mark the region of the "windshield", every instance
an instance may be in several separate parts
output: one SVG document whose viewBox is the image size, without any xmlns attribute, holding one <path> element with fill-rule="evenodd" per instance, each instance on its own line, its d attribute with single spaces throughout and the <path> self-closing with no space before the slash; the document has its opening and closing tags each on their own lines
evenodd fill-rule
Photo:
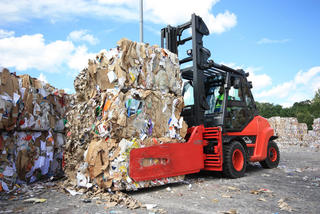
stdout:
<svg viewBox="0 0 320 214">
<path fill-rule="evenodd" d="M 194 97 L 193 86 L 192 86 L 190 81 L 184 83 L 183 93 L 184 101 L 185 106 L 192 105 L 194 105 Z"/>
<path fill-rule="evenodd" d="M 217 102 L 221 101 L 218 99 L 221 91 L 220 90 L 220 86 L 214 86 L 210 88 L 209 89 L 206 94 L 207 94 L 206 97 L 207 104 L 209 105 L 209 109 L 205 111 L 205 114 L 211 114 L 215 112 L 219 112 L 222 110 L 219 108 L 217 108 Z M 184 84 L 183 92 L 184 102 L 185 106 L 194 105 L 194 97 L 193 86 L 192 86 L 190 81 L 185 81 Z"/>
<path fill-rule="evenodd" d="M 218 86 L 214 86 L 210 88 L 209 89 L 207 95 L 206 100 L 209 106 L 209 109 L 205 111 L 205 114 L 211 114 L 215 112 L 220 112 L 221 108 L 221 106 L 218 110 L 217 105 L 217 101 L 219 101 L 218 97 L 220 93 L 219 92 L 220 87 Z M 222 96 L 221 98 L 223 98 Z"/>
</svg>

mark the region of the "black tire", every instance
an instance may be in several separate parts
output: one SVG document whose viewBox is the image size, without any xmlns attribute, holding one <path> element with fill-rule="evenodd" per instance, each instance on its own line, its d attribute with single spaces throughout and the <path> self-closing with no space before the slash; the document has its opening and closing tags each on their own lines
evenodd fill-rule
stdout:
<svg viewBox="0 0 320 214">
<path fill-rule="evenodd" d="M 264 160 L 260 162 L 260 163 L 262 167 L 267 169 L 276 168 L 278 166 L 280 159 L 280 154 L 279 149 L 277 145 L 274 141 L 269 141 L 267 151 L 267 158 Z"/>
<path fill-rule="evenodd" d="M 229 144 L 224 145 L 223 154 L 224 152 L 223 169 L 223 173 L 226 177 L 231 178 L 236 178 L 243 177 L 245 173 L 247 164 L 247 156 L 244 148 L 241 143 L 237 141 L 234 141 Z"/>
</svg>

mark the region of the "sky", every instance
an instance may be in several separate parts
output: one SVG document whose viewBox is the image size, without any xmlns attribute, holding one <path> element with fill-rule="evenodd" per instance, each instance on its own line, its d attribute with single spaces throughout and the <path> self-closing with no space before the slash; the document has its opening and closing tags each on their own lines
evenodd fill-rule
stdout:
<svg viewBox="0 0 320 214">
<path fill-rule="evenodd" d="M 210 31 L 210 35 L 204 38 L 204 44 L 211 52 L 211 57 L 215 62 L 220 63 L 236 68 L 241 68 L 250 73 L 249 79 L 253 82 L 253 92 L 255 99 L 260 102 L 267 102 L 289 107 L 295 102 L 313 98 L 316 91 L 320 86 L 320 0 L 263 0 L 259 1 L 243 0 L 144 0 L 144 42 L 151 44 L 160 44 L 160 30 L 169 24 L 174 26 L 189 21 L 193 12 L 203 18 Z M 73 82 L 76 75 L 87 66 L 88 59 L 93 57 L 103 49 L 109 49 L 115 47 L 117 41 L 124 37 L 139 42 L 139 0 L 0 0 L 0 67 L 5 67 L 18 74 L 29 74 L 69 93 L 74 93 Z"/>
</svg>

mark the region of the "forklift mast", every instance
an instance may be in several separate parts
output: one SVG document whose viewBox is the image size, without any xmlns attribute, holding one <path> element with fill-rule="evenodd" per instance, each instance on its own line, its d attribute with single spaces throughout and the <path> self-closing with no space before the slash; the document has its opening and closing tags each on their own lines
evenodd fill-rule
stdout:
<svg viewBox="0 0 320 214">
<path fill-rule="evenodd" d="M 183 79 L 188 80 L 192 82 L 193 90 L 194 105 L 185 108 L 182 113 L 189 127 L 201 125 L 210 126 L 220 126 L 224 131 L 227 104 L 228 105 L 229 90 L 233 81 L 234 77 L 240 77 L 244 80 L 243 84 L 247 84 L 248 88 L 252 88 L 252 83 L 247 81 L 247 77 L 249 74 L 240 69 L 236 70 L 224 65 L 215 63 L 213 60 L 209 60 L 211 53 L 203 44 L 203 36 L 209 36 L 209 31 L 202 18 L 194 14 L 192 14 L 191 20 L 184 24 L 173 27 L 169 25 L 161 30 L 161 46 L 178 55 L 178 47 L 184 45 L 187 41 L 192 41 L 192 48 L 187 51 L 187 57 L 179 60 L 181 68 L 181 74 Z M 217 76 L 223 77 L 220 80 L 220 84 L 224 89 L 224 98 L 222 102 L 223 109 L 220 113 L 215 115 L 215 117 L 206 115 L 204 114 L 209 107 L 206 99 L 207 97 L 209 87 Z M 181 38 L 184 31 L 191 28 L 191 36 L 185 38 Z M 185 67 L 183 64 L 190 63 L 193 65 Z M 251 98 L 253 101 L 253 98 L 250 91 Z M 253 116 L 258 113 L 256 111 Z"/>
<path fill-rule="evenodd" d="M 193 81 L 194 95 L 194 106 L 193 110 L 194 120 L 194 126 L 204 124 L 204 113 L 206 108 L 204 86 L 203 82 L 204 78 L 204 69 L 207 67 L 208 59 L 210 56 L 210 51 L 203 46 L 203 36 L 209 35 L 209 30 L 204 22 L 201 17 L 192 14 L 192 17 L 190 21 L 182 25 L 176 27 L 168 26 L 161 30 L 161 47 L 164 48 L 164 40 L 165 42 L 165 48 L 174 53 L 178 54 L 178 46 L 183 45 L 188 41 L 192 40 L 192 49 L 188 51 L 188 57 L 183 59 L 179 60 L 180 65 L 185 63 L 192 62 L 192 66 L 185 68 L 181 70 L 182 77 Z M 192 32 L 192 36 L 182 39 L 182 33 L 191 27 Z"/>
</svg>

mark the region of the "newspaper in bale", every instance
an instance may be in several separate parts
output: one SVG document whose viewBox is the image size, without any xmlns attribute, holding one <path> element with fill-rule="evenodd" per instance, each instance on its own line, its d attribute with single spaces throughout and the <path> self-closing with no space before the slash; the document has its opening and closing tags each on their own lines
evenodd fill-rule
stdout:
<svg viewBox="0 0 320 214">
<path fill-rule="evenodd" d="M 61 173 L 62 149 L 65 139 L 63 134 L 65 119 L 64 119 L 68 104 L 68 96 L 64 92 L 53 87 L 48 84 L 27 75 L 18 76 L 13 73 L 10 73 L 8 69 L 3 69 L 0 73 L 0 165 L 0 189 L 8 192 L 18 187 L 14 184 L 29 183 L 34 182 L 42 178 L 56 175 Z"/>
<path fill-rule="evenodd" d="M 187 130 L 187 126 L 180 114 L 184 104 L 181 94 L 182 88 L 182 80 L 180 74 L 178 59 L 176 55 L 164 49 L 146 44 L 134 42 L 126 39 L 118 41 L 118 46 L 108 51 L 104 50 L 99 53 L 95 60 L 89 60 L 88 67 L 79 73 L 74 82 L 76 93 L 72 109 L 68 114 L 66 156 L 66 172 L 72 185 L 89 188 L 93 185 L 114 190 L 134 190 L 140 188 L 181 181 L 183 176 L 160 179 L 152 181 L 134 182 L 129 175 L 129 158 L 131 149 L 145 147 L 157 144 L 179 142 L 183 143 Z M 147 166 L 159 163 L 159 159 L 145 160 L 143 164 Z"/>
</svg>

